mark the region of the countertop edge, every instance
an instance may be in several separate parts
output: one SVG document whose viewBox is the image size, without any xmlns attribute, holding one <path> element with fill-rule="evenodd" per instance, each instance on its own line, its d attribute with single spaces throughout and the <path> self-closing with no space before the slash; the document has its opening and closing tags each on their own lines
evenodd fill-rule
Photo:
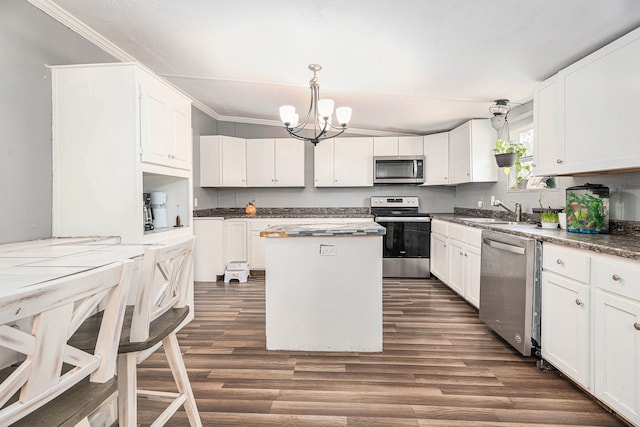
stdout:
<svg viewBox="0 0 640 427">
<path fill-rule="evenodd" d="M 431 214 L 432 218 L 476 228 L 490 230 L 518 236 L 532 238 L 542 242 L 546 242 L 579 249 L 587 250 L 601 254 L 610 255 L 633 260 L 640 260 L 640 237 L 610 234 L 592 234 L 570 233 L 564 230 L 551 230 L 533 226 L 523 229 L 522 226 L 499 224 L 501 225 L 481 224 L 463 220 L 461 215 L 449 214 Z M 594 242 L 597 238 L 601 242 Z"/>
</svg>

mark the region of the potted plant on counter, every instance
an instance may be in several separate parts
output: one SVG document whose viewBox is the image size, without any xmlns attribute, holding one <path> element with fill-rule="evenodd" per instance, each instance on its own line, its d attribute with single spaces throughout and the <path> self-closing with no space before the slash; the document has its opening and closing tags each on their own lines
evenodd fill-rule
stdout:
<svg viewBox="0 0 640 427">
<path fill-rule="evenodd" d="M 549 209 L 542 212 L 541 217 L 541 224 L 542 228 L 547 228 L 554 229 L 558 228 L 559 222 L 558 213 L 553 210 Z"/>
</svg>

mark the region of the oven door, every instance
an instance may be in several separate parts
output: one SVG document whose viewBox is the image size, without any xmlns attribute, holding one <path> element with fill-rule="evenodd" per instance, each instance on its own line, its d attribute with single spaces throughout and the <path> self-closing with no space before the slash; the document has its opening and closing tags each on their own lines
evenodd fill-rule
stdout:
<svg viewBox="0 0 640 427">
<path fill-rule="evenodd" d="M 431 221 L 430 217 L 377 217 L 375 221 L 386 228 L 386 234 L 383 238 L 383 277 L 430 277 L 430 243 Z"/>
</svg>

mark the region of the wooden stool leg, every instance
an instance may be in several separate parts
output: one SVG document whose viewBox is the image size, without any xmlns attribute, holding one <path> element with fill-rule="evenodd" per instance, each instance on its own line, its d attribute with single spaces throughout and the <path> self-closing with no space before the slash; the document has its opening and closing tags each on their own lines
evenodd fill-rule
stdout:
<svg viewBox="0 0 640 427">
<path fill-rule="evenodd" d="M 117 369 L 118 391 L 118 414 L 120 427 L 137 427 L 137 395 L 136 352 L 133 353 L 126 353 L 118 355 Z"/>
<path fill-rule="evenodd" d="M 164 351 L 175 381 L 179 392 L 185 395 L 186 399 L 184 405 L 191 427 L 202 427 L 202 423 L 198 411 L 193 393 L 181 353 L 178 341 L 175 333 L 170 333 L 163 341 Z"/>
</svg>

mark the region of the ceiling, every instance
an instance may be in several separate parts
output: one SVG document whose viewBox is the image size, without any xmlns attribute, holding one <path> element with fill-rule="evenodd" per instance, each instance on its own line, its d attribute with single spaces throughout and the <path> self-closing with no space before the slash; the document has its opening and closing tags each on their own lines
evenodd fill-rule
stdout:
<svg viewBox="0 0 640 427">
<path fill-rule="evenodd" d="M 351 129 L 423 134 L 450 129 L 470 118 L 491 117 L 488 108 L 497 98 L 510 98 L 512 106 L 530 101 L 536 83 L 640 25 L 640 0 L 321 0 L 188 0 L 54 0 L 57 5 L 128 54 L 193 97 L 204 111 L 219 120 L 273 124 L 279 123 L 278 106 L 292 103 L 299 111 L 308 109 L 310 71 L 307 64 L 318 63 L 324 68 L 318 75 L 321 97 L 334 98 L 336 106 L 347 105 L 353 108 Z M 29 0 L 36 5 L 47 0 Z"/>
</svg>

